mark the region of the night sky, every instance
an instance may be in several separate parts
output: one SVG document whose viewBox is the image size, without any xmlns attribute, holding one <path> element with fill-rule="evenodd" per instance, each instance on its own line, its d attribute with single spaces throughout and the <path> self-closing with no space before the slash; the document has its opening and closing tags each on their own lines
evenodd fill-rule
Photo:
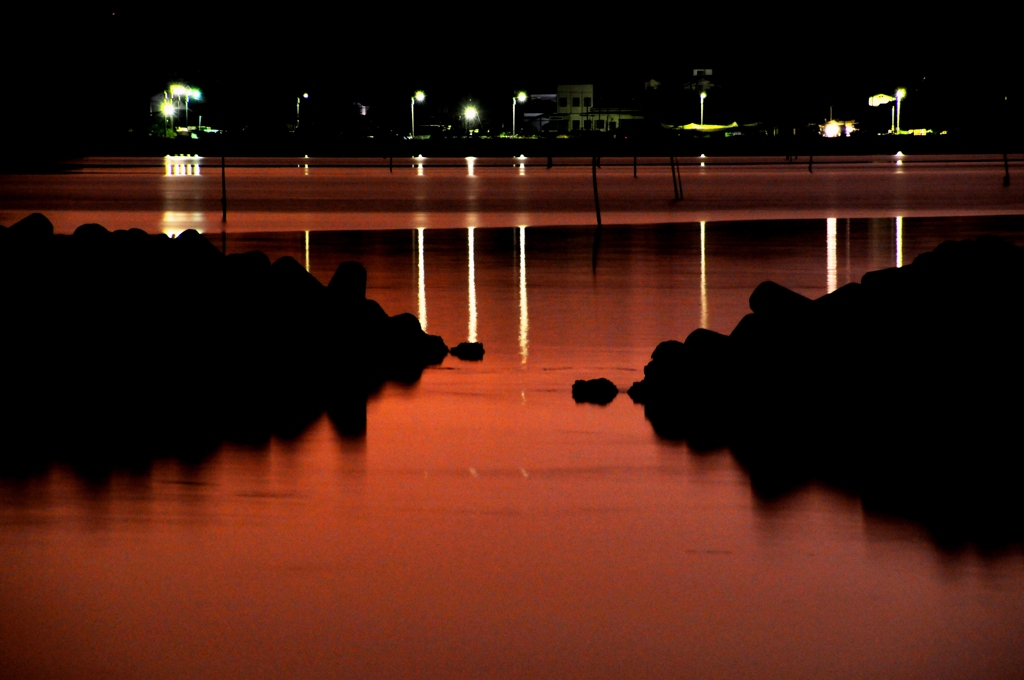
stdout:
<svg viewBox="0 0 1024 680">
<path fill-rule="evenodd" d="M 204 90 L 204 124 L 231 129 L 290 117 L 296 94 L 311 92 L 308 115 L 323 118 L 357 101 L 393 115 L 404 126 L 410 94 L 419 88 L 428 92 L 428 107 L 455 106 L 471 98 L 486 112 L 506 109 L 512 91 L 553 92 L 559 83 L 595 82 L 598 102 L 612 94 L 626 100 L 652 78 L 677 89 L 694 68 L 713 68 L 719 88 L 708 115 L 785 124 L 824 121 L 831 105 L 837 119 L 862 113 L 868 95 L 904 87 L 908 89 L 907 126 L 963 127 L 1012 116 L 1022 81 L 1012 70 L 1011 39 L 993 15 L 921 20 L 841 15 L 821 8 L 775 10 L 752 13 L 726 8 L 625 12 L 580 16 L 523 4 L 487 9 L 472 6 L 393 8 L 350 6 L 348 11 L 329 12 L 296 6 L 265 13 L 216 9 L 91 7 L 60 14 L 35 10 L 6 11 L 6 93 L 2 116 L 5 129 L 26 131 L 7 139 L 8 147 L 32 140 L 42 146 L 70 138 L 119 133 L 147 125 L 149 98 L 181 80 Z"/>
</svg>

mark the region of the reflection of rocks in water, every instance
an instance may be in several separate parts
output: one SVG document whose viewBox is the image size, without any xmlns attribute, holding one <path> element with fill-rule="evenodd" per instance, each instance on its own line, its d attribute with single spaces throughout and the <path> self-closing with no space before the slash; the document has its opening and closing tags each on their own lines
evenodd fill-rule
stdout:
<svg viewBox="0 0 1024 680">
<path fill-rule="evenodd" d="M 224 256 L 200 234 L 190 230 L 173 239 L 136 230 L 110 232 L 98 225 L 82 225 L 73 236 L 55 236 L 50 222 L 38 213 L 0 232 L 0 284 L 4 332 L 0 338 L 7 405 L 0 417 L 5 444 L 2 463 L 11 464 L 54 457 L 71 460 L 141 458 L 167 454 L 199 456 L 226 438 L 258 444 L 273 434 L 294 438 L 326 409 L 344 434 L 361 434 L 366 428 L 365 399 L 387 380 L 416 381 L 425 366 L 441 362 L 448 352 L 442 338 L 425 334 L 413 314 L 387 315 L 377 302 L 366 299 L 366 270 L 356 262 L 342 263 L 326 288 L 290 256 L 272 263 L 260 252 Z"/>
<path fill-rule="evenodd" d="M 865 509 L 921 519 L 946 542 L 1012 543 L 1024 539 L 1024 496 L 1020 492 L 1024 455 L 1017 428 L 1024 368 L 1024 250 L 989 236 L 974 241 L 947 242 L 905 267 L 867 273 L 862 280 L 813 301 L 768 281 L 759 285 L 750 298 L 751 311 L 728 336 L 698 328 L 682 343 L 668 340 L 657 347 L 641 381 L 629 390 L 660 435 L 709 447 L 728 445 L 750 473 L 756 489 L 767 496 L 782 493 L 814 478 L 860 493 Z"/>
</svg>

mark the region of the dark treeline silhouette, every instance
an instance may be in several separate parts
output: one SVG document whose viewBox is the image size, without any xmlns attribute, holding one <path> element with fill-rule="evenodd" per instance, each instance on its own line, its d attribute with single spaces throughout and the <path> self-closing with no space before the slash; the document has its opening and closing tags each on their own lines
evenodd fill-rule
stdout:
<svg viewBox="0 0 1024 680">
<path fill-rule="evenodd" d="M 990 236 L 973 241 L 947 242 L 904 267 L 877 271 L 814 301 L 769 281 L 757 286 L 750 298 L 751 311 L 728 336 L 697 328 L 684 342 L 664 341 L 654 351 L 643 380 L 629 390 L 661 437 L 686 440 L 699 450 L 728 446 L 750 473 L 757 492 L 774 497 L 815 478 L 859 494 L 868 512 L 891 513 L 923 522 L 941 542 L 1003 545 L 1024 540 L 1024 495 L 1020 491 L 1024 469 L 1019 427 L 1024 369 L 1024 250 Z"/>
<path fill-rule="evenodd" d="M 271 435 L 294 436 L 326 410 L 342 434 L 360 435 L 365 429 L 366 398 L 387 380 L 415 382 L 426 365 L 442 362 L 449 351 L 440 337 L 425 334 L 413 314 L 388 315 L 377 302 L 365 298 L 367 271 L 356 262 L 342 262 L 326 287 L 289 256 L 272 263 L 261 251 L 226 255 L 192 229 L 173 239 L 136 230 L 110 232 L 98 224 L 81 225 L 72 236 L 55 235 L 47 218 L 35 213 L 9 228 L 0 228 L 0 293 L 4 301 L 0 353 L 4 358 L 4 408 L 0 413 L 0 467 L 31 469 L 56 459 L 84 466 L 136 461 L 162 455 L 201 455 L 225 439 L 259 443 Z"/>
</svg>

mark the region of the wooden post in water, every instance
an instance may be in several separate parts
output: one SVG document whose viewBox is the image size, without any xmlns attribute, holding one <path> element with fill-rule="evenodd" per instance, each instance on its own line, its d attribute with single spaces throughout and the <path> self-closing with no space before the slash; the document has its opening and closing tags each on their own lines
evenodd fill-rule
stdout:
<svg viewBox="0 0 1024 680">
<path fill-rule="evenodd" d="M 224 155 L 222 155 L 222 202 L 222 222 L 226 224 L 227 218 L 227 210 L 226 187 L 226 159 Z"/>
<path fill-rule="evenodd" d="M 1003 187 L 1010 187 L 1010 178 L 1008 161 L 1008 157 L 1007 153 L 1003 153 L 1004 161 L 1004 166 L 1005 172 L 1003 180 Z"/>
<path fill-rule="evenodd" d="M 592 269 L 596 274 L 597 259 L 600 240 L 602 229 L 602 224 L 599 200 L 597 177 L 597 156 L 592 158 L 592 177 L 597 225 L 594 241 L 592 255 Z"/>
<path fill-rule="evenodd" d="M 809 155 L 808 167 L 808 171 L 813 174 L 813 155 Z"/>
<path fill-rule="evenodd" d="M 633 177 L 637 179 L 637 158 L 638 157 L 634 156 L 633 163 Z"/>
<path fill-rule="evenodd" d="M 676 179 L 676 171 L 674 161 L 674 157 L 670 156 L 669 160 L 670 164 L 670 171 L 672 179 L 674 195 L 674 201 L 679 199 L 678 189 L 678 185 Z"/>
<path fill-rule="evenodd" d="M 678 167 L 678 163 L 675 157 L 671 155 L 670 160 L 670 167 L 673 181 L 674 195 L 674 200 L 678 201 L 683 199 L 683 187 L 681 178 L 681 174 Z"/>
<path fill-rule="evenodd" d="M 547 169 L 551 169 L 553 166 L 553 157 L 549 155 L 547 158 Z"/>
<path fill-rule="evenodd" d="M 681 170 L 677 159 L 674 158 L 676 167 L 676 176 L 678 184 L 678 194 L 679 200 L 684 200 L 683 182 L 682 184 Z"/>
<path fill-rule="evenodd" d="M 389 173 L 393 173 L 393 154 L 389 159 Z"/>
</svg>

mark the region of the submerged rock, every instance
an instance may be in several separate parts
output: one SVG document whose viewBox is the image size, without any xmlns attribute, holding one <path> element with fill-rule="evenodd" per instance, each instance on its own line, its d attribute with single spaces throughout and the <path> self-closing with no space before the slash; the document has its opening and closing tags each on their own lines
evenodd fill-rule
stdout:
<svg viewBox="0 0 1024 680">
<path fill-rule="evenodd" d="M 448 350 L 452 355 L 460 359 L 470 361 L 478 361 L 482 360 L 484 353 L 484 348 L 482 344 L 478 342 L 463 342 Z"/>
<path fill-rule="evenodd" d="M 619 389 L 609 380 L 605 378 L 599 378 L 590 380 L 579 380 L 575 381 L 572 387 L 572 397 L 578 403 L 592 403 L 601 405 L 605 405 L 611 402 L 619 394 Z"/>
</svg>

